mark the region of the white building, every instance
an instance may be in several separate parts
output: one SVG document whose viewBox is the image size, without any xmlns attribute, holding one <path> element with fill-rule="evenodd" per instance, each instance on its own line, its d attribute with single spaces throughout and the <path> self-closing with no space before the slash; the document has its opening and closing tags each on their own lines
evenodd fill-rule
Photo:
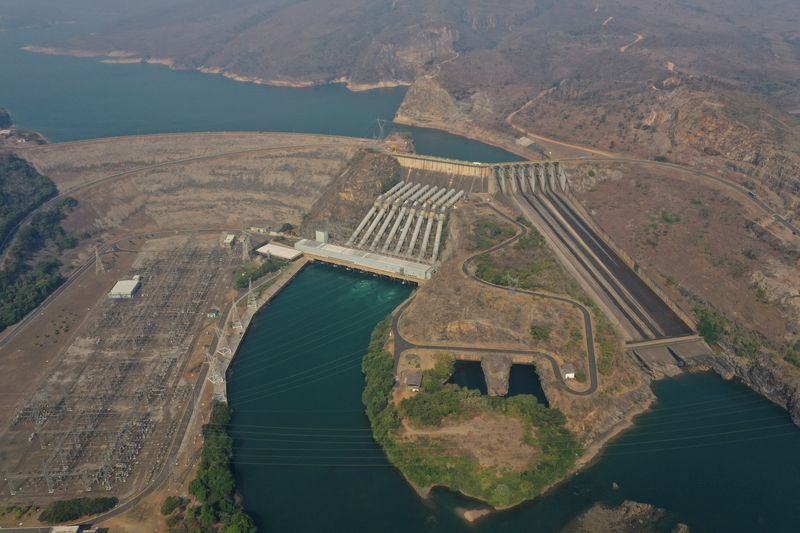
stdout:
<svg viewBox="0 0 800 533">
<path fill-rule="evenodd" d="M 576 369 L 574 365 L 570 363 L 565 363 L 562 368 L 564 379 L 570 380 L 574 380 L 576 377 Z"/>
<path fill-rule="evenodd" d="M 108 297 L 112 299 L 132 299 L 139 289 L 141 284 L 139 277 L 135 275 L 134 279 L 126 280 L 121 280 L 117 282 L 108 294 Z"/>
<path fill-rule="evenodd" d="M 284 246 L 269 243 L 256 250 L 256 253 L 265 256 L 274 257 L 291 261 L 301 256 L 303 253 L 295 249 Z"/>
</svg>

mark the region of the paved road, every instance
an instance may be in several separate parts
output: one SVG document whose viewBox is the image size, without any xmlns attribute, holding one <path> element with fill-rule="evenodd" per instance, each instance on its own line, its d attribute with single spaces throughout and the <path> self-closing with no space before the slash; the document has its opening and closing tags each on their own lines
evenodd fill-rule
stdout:
<svg viewBox="0 0 800 533">
<path fill-rule="evenodd" d="M 92 257 L 71 274 L 63 283 L 33 310 L 26 315 L 23 319 L 16 324 L 11 332 L 0 340 L 0 349 L 4 348 L 10 342 L 36 319 L 37 315 L 41 314 L 62 293 L 90 268 L 94 266 L 96 258 Z M 189 230 L 167 230 L 126 235 L 109 244 L 103 246 L 100 250 L 101 255 L 117 251 L 128 251 L 118 248 L 118 244 L 123 241 L 144 237 L 151 238 L 165 237 L 182 234 L 217 232 L 240 232 L 242 228 L 202 228 Z"/>
<path fill-rule="evenodd" d="M 559 301 L 572 305 L 582 314 L 587 345 L 588 366 L 590 385 L 586 390 L 575 390 L 569 386 L 564 378 L 558 363 L 550 354 L 533 350 L 517 350 L 502 348 L 484 348 L 472 346 L 434 345 L 412 343 L 400 334 L 399 323 L 405 311 L 413 300 L 414 294 L 399 306 L 392 319 L 392 331 L 394 343 L 394 362 L 396 366 L 403 351 L 415 349 L 436 350 L 452 350 L 476 353 L 499 354 L 516 354 L 527 355 L 544 358 L 548 360 L 558 381 L 567 392 L 580 396 L 587 396 L 596 392 L 598 385 L 598 378 L 591 312 L 581 303 L 573 299 L 552 294 L 546 292 L 521 289 L 514 289 L 494 284 L 479 278 L 472 273 L 469 268 L 471 264 L 478 256 L 488 253 L 492 253 L 512 244 L 530 232 L 529 228 L 504 214 L 490 204 L 484 204 L 500 216 L 518 228 L 518 232 L 510 238 L 488 249 L 476 253 L 466 259 L 462 265 L 462 272 L 469 278 L 483 285 L 494 288 Z"/>
<path fill-rule="evenodd" d="M 110 175 L 64 190 L 32 211 L 12 227 L 0 244 L 0 252 L 3 252 L 21 227 L 29 222 L 36 213 L 45 208 L 53 205 L 60 200 L 83 190 L 111 181 L 134 174 L 155 169 L 194 162 L 211 160 L 229 156 L 313 147 L 336 146 L 347 146 L 345 142 L 332 143 L 302 143 L 277 147 L 261 148 L 223 152 L 194 157 L 162 162 L 157 164 L 138 167 Z M 90 142 L 94 143 L 101 142 L 107 142 L 107 140 L 99 140 L 97 141 L 78 141 L 58 144 L 80 144 Z M 354 139 L 353 144 L 361 147 L 370 141 Z M 111 138 L 118 141 L 118 138 Z"/>
</svg>

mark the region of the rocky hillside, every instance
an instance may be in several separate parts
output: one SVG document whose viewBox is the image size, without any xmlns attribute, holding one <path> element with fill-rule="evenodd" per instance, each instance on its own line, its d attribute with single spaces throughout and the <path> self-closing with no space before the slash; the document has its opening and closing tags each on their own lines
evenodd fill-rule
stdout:
<svg viewBox="0 0 800 533">
<path fill-rule="evenodd" d="M 792 0 L 611 0 L 602 3 L 586 0 L 241 0 L 223 3 L 206 0 L 165 0 L 156 8 L 139 8 L 103 29 L 59 43 L 36 43 L 57 52 L 92 51 L 114 61 L 153 61 L 181 68 L 225 73 L 240 80 L 268 83 L 308 84 L 339 80 L 357 89 L 396 84 L 415 84 L 402 110 L 405 121 L 449 126 L 463 131 L 519 133 L 509 126 L 649 157 L 658 156 L 737 174 L 741 180 L 764 184 L 789 210 L 797 207 L 800 126 L 794 114 L 800 113 L 800 3 Z"/>
<path fill-rule="evenodd" d="M 800 123 L 796 118 L 746 93 L 725 91 L 712 81 L 671 72 L 648 85 L 609 93 L 600 98 L 591 89 L 572 80 L 566 80 L 550 90 L 545 91 L 511 118 L 511 122 L 521 128 L 613 151 L 634 154 L 647 159 L 658 158 L 723 171 L 750 188 L 755 188 L 759 182 L 773 192 L 774 203 L 800 214 Z"/>
</svg>

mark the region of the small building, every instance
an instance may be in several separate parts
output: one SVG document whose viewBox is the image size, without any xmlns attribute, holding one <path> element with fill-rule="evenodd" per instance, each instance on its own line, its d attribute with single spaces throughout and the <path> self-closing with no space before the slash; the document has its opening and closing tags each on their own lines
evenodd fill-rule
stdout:
<svg viewBox="0 0 800 533">
<path fill-rule="evenodd" d="M 141 284 L 139 276 L 135 276 L 133 279 L 127 280 L 121 280 L 116 283 L 108 294 L 108 297 L 112 299 L 132 299 L 136 293 L 140 289 Z"/>
<path fill-rule="evenodd" d="M 228 234 L 224 237 L 223 242 L 223 247 L 231 247 L 235 244 L 236 238 L 235 234 Z"/>
<path fill-rule="evenodd" d="M 405 382 L 408 388 L 413 392 L 419 392 L 421 386 L 422 378 L 422 371 L 413 371 L 409 372 L 405 375 Z"/>
<path fill-rule="evenodd" d="M 218 318 L 220 315 L 220 310 L 215 308 L 211 308 L 206 314 L 207 318 Z"/>
<path fill-rule="evenodd" d="M 296 249 L 271 243 L 269 243 L 255 250 L 257 254 L 268 257 L 275 257 L 286 260 L 292 261 L 303 255 L 302 252 Z"/>
<path fill-rule="evenodd" d="M 254 233 L 263 234 L 267 234 L 269 230 L 265 227 L 255 226 L 250 226 L 249 230 Z"/>
<path fill-rule="evenodd" d="M 330 239 L 329 233 L 327 231 L 323 231 L 317 230 L 315 233 L 315 239 L 317 242 L 324 243 L 328 243 Z"/>
<path fill-rule="evenodd" d="M 574 365 L 570 363 L 567 363 L 562 366 L 562 370 L 564 379 L 571 380 L 576 379 L 576 369 Z"/>
</svg>

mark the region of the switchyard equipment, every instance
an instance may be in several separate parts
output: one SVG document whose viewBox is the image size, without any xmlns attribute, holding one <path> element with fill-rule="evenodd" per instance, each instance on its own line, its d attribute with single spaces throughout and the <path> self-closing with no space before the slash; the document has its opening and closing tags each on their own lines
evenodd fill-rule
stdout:
<svg viewBox="0 0 800 533">
<path fill-rule="evenodd" d="M 50 494 L 68 495 L 101 489 L 117 495 L 128 494 L 152 481 L 165 464 L 186 419 L 183 409 L 195 389 L 183 376 L 194 336 L 203 322 L 203 314 L 198 310 L 206 308 L 212 295 L 224 290 L 219 280 L 238 262 L 237 255 L 209 241 L 203 245 L 185 238 L 181 247 L 168 240 L 141 253 L 133 267 L 148 284 L 137 298 L 124 304 L 114 299 L 106 300 L 81 329 L 50 374 L 31 397 L 21 405 L 5 433 L 0 463 L 7 485 L 3 493 L 41 499 Z M 139 281 L 133 278 L 118 291 L 122 294 L 130 294 Z"/>
</svg>

